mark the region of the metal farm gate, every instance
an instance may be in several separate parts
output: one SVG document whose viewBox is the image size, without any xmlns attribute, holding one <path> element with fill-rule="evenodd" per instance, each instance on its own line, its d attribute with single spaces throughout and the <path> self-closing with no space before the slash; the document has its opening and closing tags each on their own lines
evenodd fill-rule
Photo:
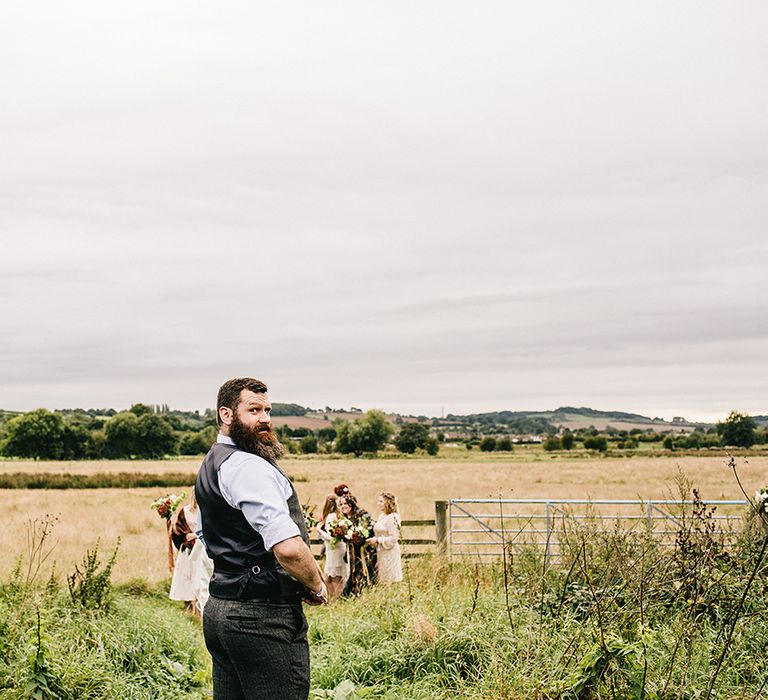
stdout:
<svg viewBox="0 0 768 700">
<path fill-rule="evenodd" d="M 656 500 L 495 499 L 453 499 L 436 503 L 437 548 L 452 557 L 471 557 L 482 560 L 501 556 L 504 543 L 518 551 L 535 547 L 544 549 L 547 557 L 557 558 L 564 543 L 564 537 L 580 528 L 606 532 L 620 528 L 626 531 L 651 531 L 663 544 L 674 545 L 679 526 L 691 517 L 694 501 Z M 709 520 L 726 543 L 730 541 L 743 518 L 746 500 L 706 501 L 706 508 L 716 507 Z"/>
</svg>

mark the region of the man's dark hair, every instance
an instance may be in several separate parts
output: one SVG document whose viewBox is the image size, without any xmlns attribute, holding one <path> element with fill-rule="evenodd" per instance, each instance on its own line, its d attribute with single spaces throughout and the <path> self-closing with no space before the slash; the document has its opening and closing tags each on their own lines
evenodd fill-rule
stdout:
<svg viewBox="0 0 768 700">
<path fill-rule="evenodd" d="M 239 403 L 241 391 L 245 389 L 257 393 L 267 393 L 268 390 L 266 384 L 254 378 L 247 377 L 231 378 L 220 387 L 217 397 L 216 419 L 219 426 L 221 426 L 221 421 L 218 410 L 222 407 L 227 407 L 235 411 Z"/>
</svg>

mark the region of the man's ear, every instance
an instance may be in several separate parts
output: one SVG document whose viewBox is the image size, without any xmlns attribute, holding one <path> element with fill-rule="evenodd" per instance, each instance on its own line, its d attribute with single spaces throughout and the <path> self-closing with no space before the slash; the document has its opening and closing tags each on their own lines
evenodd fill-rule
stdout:
<svg viewBox="0 0 768 700">
<path fill-rule="evenodd" d="M 232 409 L 228 407 L 223 406 L 218 408 L 219 414 L 219 419 L 221 424 L 229 426 L 232 422 L 233 417 L 233 413 Z"/>
</svg>

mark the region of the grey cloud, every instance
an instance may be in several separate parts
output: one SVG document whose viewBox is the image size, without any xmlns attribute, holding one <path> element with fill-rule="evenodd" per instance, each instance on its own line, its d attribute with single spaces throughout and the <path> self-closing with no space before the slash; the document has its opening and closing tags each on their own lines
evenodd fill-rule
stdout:
<svg viewBox="0 0 768 700">
<path fill-rule="evenodd" d="M 310 2 L 256 9 L 250 3 L 198 4 L 184 11 L 139 1 L 116 12 L 104 3 L 21 5 L 8 9 L 0 34 L 0 130 L 9 135 L 0 166 L 0 336 L 0 406 L 102 404 L 147 400 L 203 408 L 222 377 L 247 371 L 267 375 L 285 400 L 438 409 L 447 402 L 471 410 L 592 402 L 628 410 L 717 412 L 740 397 L 756 406 L 765 394 L 755 370 L 765 346 L 768 185 L 766 47 L 761 32 L 768 10 L 684 2 L 657 13 L 647 6 L 492 3 L 479 12 L 465 3 L 390 3 L 386 9 L 353 3 L 321 8 Z"/>
</svg>

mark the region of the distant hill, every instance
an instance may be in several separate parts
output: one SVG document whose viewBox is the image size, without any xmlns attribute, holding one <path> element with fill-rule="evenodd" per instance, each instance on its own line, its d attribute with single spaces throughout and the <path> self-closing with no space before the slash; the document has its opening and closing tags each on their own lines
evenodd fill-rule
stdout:
<svg viewBox="0 0 768 700">
<path fill-rule="evenodd" d="M 552 433 L 556 432 L 556 425 L 545 415 L 521 411 L 502 411 L 485 413 L 462 415 L 451 414 L 438 421 L 441 425 L 466 427 L 473 426 L 480 428 L 496 425 L 505 425 L 510 431 L 520 434 L 531 434 Z"/>
<path fill-rule="evenodd" d="M 276 403 L 272 403 L 272 409 L 271 416 L 305 416 L 310 409 L 293 403 Z"/>
<path fill-rule="evenodd" d="M 643 430 L 688 430 L 706 425 L 689 422 L 680 416 L 671 421 L 666 421 L 660 418 L 652 418 L 638 414 L 618 411 L 603 411 L 585 407 L 564 406 L 551 411 L 503 411 L 462 415 L 450 414 L 439 421 L 444 424 L 470 426 L 503 425 L 517 433 L 542 433 L 555 432 L 560 428 L 580 429 L 592 426 L 601 430 L 610 425 L 618 429 L 630 430 L 636 428 Z"/>
<path fill-rule="evenodd" d="M 553 419 L 558 420 L 568 420 L 568 417 L 575 415 L 584 417 L 607 418 L 627 422 L 653 423 L 656 419 L 652 419 L 638 414 L 615 411 L 601 411 L 585 407 L 576 408 L 567 406 L 556 409 L 552 414 Z"/>
</svg>

